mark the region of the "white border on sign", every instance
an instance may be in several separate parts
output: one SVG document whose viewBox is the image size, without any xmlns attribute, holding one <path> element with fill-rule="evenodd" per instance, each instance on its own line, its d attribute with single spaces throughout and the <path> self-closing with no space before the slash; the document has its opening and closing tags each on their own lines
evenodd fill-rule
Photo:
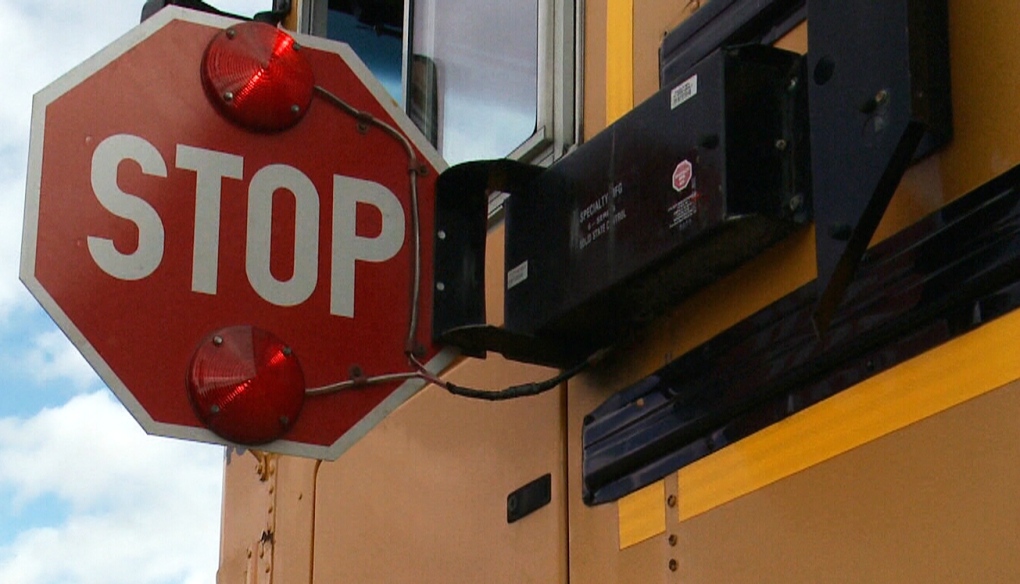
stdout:
<svg viewBox="0 0 1020 584">
<path fill-rule="evenodd" d="M 48 105 L 174 20 L 178 20 L 225 29 L 237 20 L 169 5 L 35 94 L 33 102 L 20 269 L 19 277 L 44 309 L 148 434 L 237 447 L 207 429 L 156 422 L 146 411 L 101 356 L 37 280 L 35 272 L 45 115 Z M 317 37 L 289 32 L 300 44 L 339 55 L 365 85 L 415 147 L 439 173 L 446 168 L 446 163 L 397 105 L 348 45 Z M 257 447 L 270 452 L 328 460 L 335 460 L 402 404 L 412 397 L 427 384 L 422 380 L 412 379 L 402 384 L 332 445 L 324 447 L 285 440 L 280 440 Z M 451 364 L 458 354 L 453 348 L 444 348 L 427 363 L 428 371 L 437 374 Z"/>
</svg>

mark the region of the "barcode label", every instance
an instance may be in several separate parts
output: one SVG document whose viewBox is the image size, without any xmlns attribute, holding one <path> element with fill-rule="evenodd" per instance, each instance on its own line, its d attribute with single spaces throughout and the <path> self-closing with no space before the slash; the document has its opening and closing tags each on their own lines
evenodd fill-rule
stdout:
<svg viewBox="0 0 1020 584">
<path fill-rule="evenodd" d="M 674 109 L 693 97 L 697 94 L 697 75 L 694 75 L 673 89 L 670 94 L 671 110 Z"/>
<path fill-rule="evenodd" d="M 528 260 L 510 270 L 507 274 L 507 291 L 526 280 L 528 277 Z"/>
</svg>

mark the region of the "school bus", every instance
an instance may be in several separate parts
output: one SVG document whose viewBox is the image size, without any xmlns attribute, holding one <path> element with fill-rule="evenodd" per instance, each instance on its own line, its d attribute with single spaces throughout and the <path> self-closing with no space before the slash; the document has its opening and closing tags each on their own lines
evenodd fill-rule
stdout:
<svg viewBox="0 0 1020 584">
<path fill-rule="evenodd" d="M 225 462 L 219 583 L 458 582 L 685 582 L 1013 582 L 1020 573 L 1020 464 L 1020 310 L 1020 250 L 1017 187 L 1020 182 L 1020 4 L 1009 0 L 758 1 L 724 0 L 294 0 L 283 23 L 288 29 L 349 41 L 451 164 L 481 159 L 508 159 L 552 169 L 588 155 L 608 134 L 654 159 L 657 117 L 684 108 L 696 68 L 714 55 L 763 45 L 796 57 L 786 87 L 801 96 L 790 118 L 803 133 L 768 140 L 777 151 L 810 141 L 811 196 L 812 215 L 696 287 L 674 296 L 583 372 L 541 395 L 493 402 L 468 399 L 428 385 L 334 462 L 228 449 Z M 490 350 L 485 358 L 461 357 L 441 377 L 460 385 L 495 389 L 555 377 L 559 361 L 508 358 Z M 507 223 L 498 191 L 488 198 L 484 267 L 485 322 L 498 328 L 505 319 Z M 746 138 L 728 125 L 731 134 L 695 137 L 702 151 L 739 149 Z M 639 123 L 627 122 L 658 98 L 672 106 Z M 708 95 L 718 69 L 702 69 L 700 92 Z M 686 188 L 691 176 L 675 159 L 674 186 Z M 767 163 L 750 157 L 751 174 L 765 180 Z M 765 105 L 743 104 L 766 124 Z M 889 72 L 895 83 L 873 79 Z"/>
</svg>

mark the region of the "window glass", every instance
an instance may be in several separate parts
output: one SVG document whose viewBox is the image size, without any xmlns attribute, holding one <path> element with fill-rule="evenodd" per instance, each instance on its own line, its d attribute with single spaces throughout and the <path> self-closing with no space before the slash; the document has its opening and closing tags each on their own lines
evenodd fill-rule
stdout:
<svg viewBox="0 0 1020 584">
<path fill-rule="evenodd" d="M 330 2 L 326 24 L 326 36 L 331 39 L 342 41 L 349 45 L 396 101 L 401 101 L 401 69 L 403 45 L 402 8 L 394 14 L 400 19 L 395 21 L 387 14 L 361 10 L 360 7 L 351 6 L 349 2 Z"/>
<path fill-rule="evenodd" d="M 538 113 L 538 0 L 415 0 L 411 41 L 410 86 L 408 94 L 408 109 L 411 116 L 435 144 L 449 164 L 472 160 L 506 156 L 535 132 Z"/>
</svg>

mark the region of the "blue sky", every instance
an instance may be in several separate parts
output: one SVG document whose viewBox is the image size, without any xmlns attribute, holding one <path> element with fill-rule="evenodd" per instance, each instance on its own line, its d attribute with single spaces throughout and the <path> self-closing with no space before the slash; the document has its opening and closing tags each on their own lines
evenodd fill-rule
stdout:
<svg viewBox="0 0 1020 584">
<path fill-rule="evenodd" d="M 0 391 L 0 582 L 7 584 L 213 584 L 218 560 L 223 448 L 146 436 L 17 280 L 32 95 L 137 24 L 143 0 L 92 0 L 86 3 L 64 0 L 0 0 L 0 53 L 4 58 L 0 99 Z M 272 0 L 215 0 L 211 3 L 224 10 L 247 15 L 270 8 Z"/>
</svg>

